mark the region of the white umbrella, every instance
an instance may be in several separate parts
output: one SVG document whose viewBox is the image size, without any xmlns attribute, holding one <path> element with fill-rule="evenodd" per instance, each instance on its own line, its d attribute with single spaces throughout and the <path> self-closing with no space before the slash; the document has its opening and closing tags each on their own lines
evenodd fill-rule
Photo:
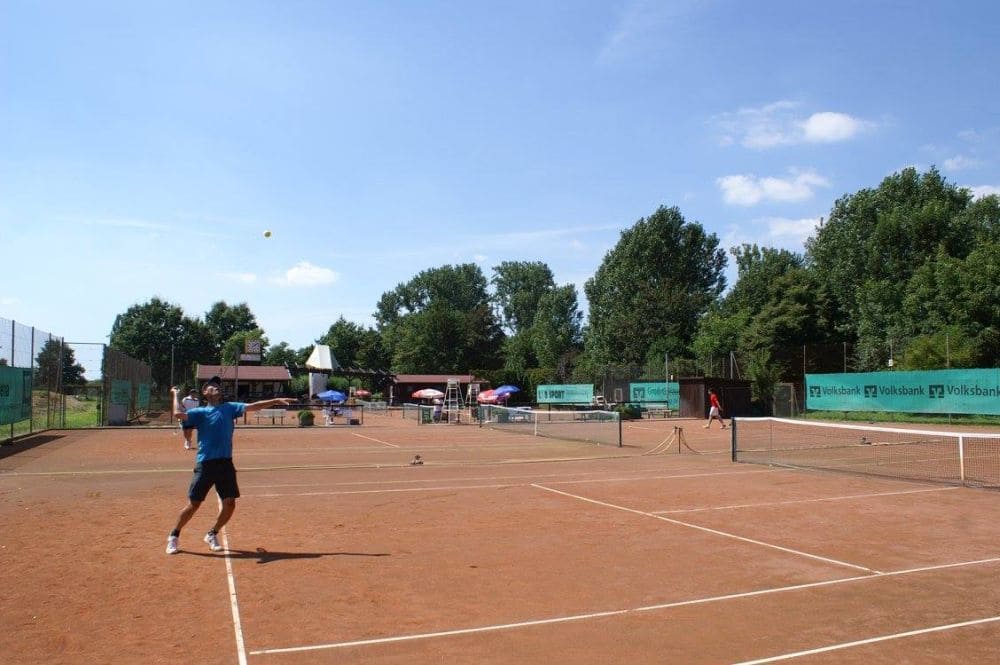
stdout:
<svg viewBox="0 0 1000 665">
<path fill-rule="evenodd" d="M 438 390 L 430 388 L 426 388 L 414 392 L 411 396 L 418 399 L 429 399 L 440 398 L 444 396 L 444 393 Z"/>
</svg>

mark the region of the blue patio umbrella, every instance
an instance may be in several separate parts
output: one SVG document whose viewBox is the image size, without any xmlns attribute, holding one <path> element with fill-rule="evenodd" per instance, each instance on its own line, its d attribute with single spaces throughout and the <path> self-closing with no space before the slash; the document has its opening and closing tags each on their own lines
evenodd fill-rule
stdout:
<svg viewBox="0 0 1000 665">
<path fill-rule="evenodd" d="M 327 390 L 317 394 L 317 398 L 323 401 L 334 402 L 344 402 L 347 396 L 342 392 L 334 390 Z"/>
<path fill-rule="evenodd" d="M 521 391 L 518 387 L 511 385 L 505 385 L 498 386 L 493 392 L 498 395 L 503 395 L 515 393 Z"/>
</svg>

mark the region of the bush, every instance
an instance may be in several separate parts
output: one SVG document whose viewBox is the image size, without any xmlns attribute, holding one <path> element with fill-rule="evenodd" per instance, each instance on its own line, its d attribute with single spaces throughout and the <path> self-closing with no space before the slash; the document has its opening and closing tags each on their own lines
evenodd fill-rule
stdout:
<svg viewBox="0 0 1000 665">
<path fill-rule="evenodd" d="M 619 404 L 614 407 L 614 411 L 619 412 L 621 420 L 630 420 L 641 419 L 642 415 L 641 409 L 638 405 L 628 404 Z"/>
<path fill-rule="evenodd" d="M 303 409 L 298 412 L 299 427 L 313 426 L 314 422 L 315 416 L 311 410 Z"/>
</svg>

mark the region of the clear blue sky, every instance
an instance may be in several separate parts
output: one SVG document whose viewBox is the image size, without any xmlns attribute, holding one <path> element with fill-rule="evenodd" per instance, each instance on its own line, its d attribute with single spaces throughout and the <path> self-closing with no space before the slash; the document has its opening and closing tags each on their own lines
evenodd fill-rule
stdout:
<svg viewBox="0 0 1000 665">
<path fill-rule="evenodd" d="M 238 2 L 0 0 L 0 234 L 5 278 L 0 283 L 0 315 L 79 342 L 105 342 L 116 315 L 157 295 L 200 317 L 217 300 L 248 303 L 272 342 L 308 346 L 340 316 L 369 326 L 379 295 L 427 268 L 476 261 L 487 275 L 503 260 L 540 260 L 552 267 L 558 283 L 575 283 L 586 310 L 582 286 L 626 227 L 666 204 L 718 235 L 725 248 L 745 242 L 797 250 L 838 197 L 869 187 L 903 166 L 936 167 L 951 181 L 980 193 L 1000 192 L 999 3 L 958 0 L 808 2 L 776 0 L 553 2 L 242 0 Z"/>
</svg>

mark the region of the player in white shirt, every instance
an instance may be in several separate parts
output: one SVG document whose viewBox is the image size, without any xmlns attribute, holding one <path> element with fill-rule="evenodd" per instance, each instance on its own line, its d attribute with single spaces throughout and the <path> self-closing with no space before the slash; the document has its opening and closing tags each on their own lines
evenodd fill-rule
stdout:
<svg viewBox="0 0 1000 665">
<path fill-rule="evenodd" d="M 197 390 L 192 389 L 181 401 L 181 406 L 184 412 L 196 407 L 200 406 L 200 401 Z M 192 440 L 195 427 L 186 425 L 187 421 L 179 421 L 179 424 L 182 428 L 184 439 L 184 449 L 190 450 L 195 448 Z"/>
</svg>

